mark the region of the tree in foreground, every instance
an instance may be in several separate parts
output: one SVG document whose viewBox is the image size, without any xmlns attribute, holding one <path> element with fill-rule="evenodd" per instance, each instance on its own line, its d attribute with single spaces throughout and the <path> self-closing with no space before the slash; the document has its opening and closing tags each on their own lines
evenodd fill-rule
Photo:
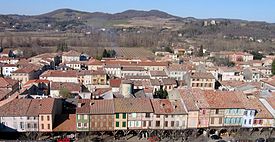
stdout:
<svg viewBox="0 0 275 142">
<path fill-rule="evenodd" d="M 60 87 L 59 95 L 64 98 L 72 98 L 73 96 L 69 90 L 67 88 L 63 87 L 61 89 Z"/>
</svg>

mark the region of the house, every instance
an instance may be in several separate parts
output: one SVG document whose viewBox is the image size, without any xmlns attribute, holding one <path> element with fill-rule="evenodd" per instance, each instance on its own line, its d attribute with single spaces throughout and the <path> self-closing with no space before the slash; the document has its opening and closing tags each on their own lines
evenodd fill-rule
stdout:
<svg viewBox="0 0 275 142">
<path fill-rule="evenodd" d="M 84 70 L 88 69 L 87 64 L 86 66 L 87 62 L 88 61 L 68 61 L 70 62 L 66 62 L 65 65 L 72 69 L 77 70 Z"/>
<path fill-rule="evenodd" d="M 107 76 L 103 70 L 96 70 L 98 71 L 90 70 L 82 70 L 78 72 L 77 71 L 77 75 L 80 83 L 82 84 L 90 91 L 94 90 L 95 88 L 99 88 L 99 86 L 105 86 L 107 83 Z"/>
<path fill-rule="evenodd" d="M 14 64 L 4 64 L 2 67 L 2 74 L 4 77 L 8 77 L 12 75 L 10 74 L 18 69 L 18 66 Z"/>
<path fill-rule="evenodd" d="M 261 67 L 256 67 L 259 72 L 260 72 L 261 76 L 261 78 L 267 78 L 272 76 L 271 66 L 265 66 L 267 67 L 259 66 Z"/>
<path fill-rule="evenodd" d="M 177 80 L 184 80 L 184 75 L 190 70 L 186 67 L 188 66 L 184 66 L 180 64 L 173 64 L 169 66 L 170 67 L 165 68 L 165 71 L 169 78 L 173 78 Z"/>
<path fill-rule="evenodd" d="M 24 89 L 26 88 L 27 90 L 25 92 L 21 93 L 20 94 L 19 98 L 31 98 L 36 99 L 41 98 L 39 99 L 44 98 L 48 98 L 48 96 L 50 93 L 50 81 L 46 80 L 34 79 L 36 80 L 30 80 L 23 85 L 22 88 Z"/>
<path fill-rule="evenodd" d="M 0 63 L 9 64 L 17 64 L 18 63 L 20 59 L 18 58 L 4 57 L 0 57 Z"/>
<path fill-rule="evenodd" d="M 262 90 L 266 90 L 274 92 L 275 90 L 275 76 L 265 79 L 262 79 L 261 82 L 261 88 Z"/>
<path fill-rule="evenodd" d="M 272 94 L 264 97 L 262 97 L 259 99 L 261 102 L 269 112 L 272 116 L 274 118 L 273 122 L 273 126 L 272 126 L 274 129 L 275 125 L 275 93 L 273 92 L 274 93 L 270 93 Z"/>
<path fill-rule="evenodd" d="M 19 90 L 19 82 L 16 80 L 12 80 L 14 79 L 0 77 L 0 100 L 6 99 L 7 98 L 15 92 Z"/>
<path fill-rule="evenodd" d="M 52 132 L 55 126 L 54 124 L 55 120 L 55 116 L 58 114 L 61 114 L 62 110 L 62 101 L 59 99 L 47 98 L 43 98 L 45 99 L 41 99 L 39 105 L 39 121 L 38 119 L 39 124 L 38 127 L 40 132 Z"/>
<path fill-rule="evenodd" d="M 120 91 L 121 79 L 110 79 L 109 82 L 110 87 L 112 88 L 112 92 L 119 92 Z"/>
<path fill-rule="evenodd" d="M 221 81 L 236 80 L 243 81 L 244 77 L 243 76 L 242 70 L 238 68 L 234 67 L 220 67 L 219 70 L 219 74 L 221 79 L 220 79 Z"/>
<path fill-rule="evenodd" d="M 91 100 L 90 105 L 91 103 L 90 110 L 90 123 L 91 131 L 113 131 L 114 129 L 114 122 L 115 118 L 114 113 L 114 101 L 112 100 Z"/>
<path fill-rule="evenodd" d="M 41 73 L 40 68 L 34 67 L 36 66 L 32 66 L 30 67 L 26 67 L 20 68 L 15 71 L 11 72 L 11 78 L 15 80 L 18 80 L 20 82 L 20 86 L 22 86 L 27 82 L 30 80 L 37 79 L 38 79 L 38 78 L 40 74 Z"/>
<path fill-rule="evenodd" d="M 115 115 L 115 130 L 124 130 L 128 128 L 129 129 L 147 129 L 149 128 L 152 121 L 153 109 L 151 104 L 150 99 L 140 98 L 134 98 L 122 99 L 116 98 L 118 99 L 114 99 Z"/>
<path fill-rule="evenodd" d="M 252 61 L 253 59 L 253 55 L 249 53 L 245 52 L 239 52 L 225 51 L 222 51 L 218 52 L 212 52 L 210 53 L 210 57 L 224 58 L 228 58 L 229 60 L 234 62 L 241 61 L 247 62 L 248 61 Z"/>
<path fill-rule="evenodd" d="M 66 96 L 62 96 L 62 94 L 60 94 L 60 91 L 63 89 L 67 90 L 71 95 L 76 96 L 81 92 L 81 85 L 79 83 L 65 82 L 51 82 L 50 85 L 50 96 L 53 98 L 58 98 L 62 97 L 66 98 Z"/>
<path fill-rule="evenodd" d="M 81 53 L 78 52 L 73 50 L 69 50 L 71 51 L 65 52 L 62 54 L 62 63 L 64 63 L 72 61 L 80 61 L 80 59 Z"/>
<path fill-rule="evenodd" d="M 38 122 L 39 108 L 39 104 L 38 100 L 24 99 L 16 99 L 0 107 L 0 131 L 3 132 L 27 132 L 38 131 Z"/>
<path fill-rule="evenodd" d="M 169 100 L 171 100 L 175 101 L 180 100 L 181 102 L 185 107 L 188 114 L 188 117 L 187 128 L 198 128 L 199 116 L 199 107 L 197 105 L 193 95 L 191 94 L 194 92 L 191 92 L 193 90 L 181 89 L 175 89 L 171 91 L 170 90 L 168 97 L 169 95 Z M 186 92 L 189 91 L 191 91 L 190 92 Z"/>
<path fill-rule="evenodd" d="M 269 128 L 274 126 L 274 117 L 273 117 L 271 112 L 265 107 L 268 107 L 264 100 L 260 98 L 254 97 L 253 99 L 252 97 L 250 102 L 256 110 L 256 111 L 252 127 L 254 127 L 265 128 L 263 127 Z"/>
<path fill-rule="evenodd" d="M 219 127 L 223 126 L 232 127 L 241 127 L 242 125 L 243 120 L 243 116 L 245 109 L 245 107 L 243 97 L 245 95 L 240 92 L 234 91 L 215 91 L 209 90 L 204 93 L 204 96 L 207 101 L 209 105 L 210 111 L 210 118 L 209 127 Z M 219 99 L 222 98 L 224 99 Z"/>
<path fill-rule="evenodd" d="M 190 76 L 189 82 L 187 83 L 189 87 L 195 88 L 199 88 L 205 90 L 214 90 L 215 88 L 215 80 L 214 76 L 210 73 L 206 72 L 192 72 Z"/>
<path fill-rule="evenodd" d="M 18 91 L 19 89 L 19 83 L 18 81 L 13 79 L 0 77 L 0 89 L 7 89 L 12 91 L 13 92 Z"/>
<path fill-rule="evenodd" d="M 168 79 L 161 79 L 161 84 L 163 88 L 163 89 L 168 91 L 172 90 L 172 89 L 177 87 L 177 81 L 176 80 L 171 78 L 166 78 Z"/>
<path fill-rule="evenodd" d="M 153 107 L 154 113 L 152 119 L 153 120 L 152 123 L 151 129 L 163 129 L 170 130 L 181 129 L 185 129 L 187 126 L 187 116 L 188 116 L 186 111 L 184 108 L 183 104 L 179 100 L 171 101 L 167 99 L 152 99 L 151 102 Z"/>
<path fill-rule="evenodd" d="M 103 62 L 102 62 L 98 60 L 92 59 L 88 61 L 87 64 L 88 70 L 98 70 L 99 68 L 102 69 L 103 67 Z"/>
<path fill-rule="evenodd" d="M 53 123 L 55 118 L 55 115 L 61 112 L 62 107 L 61 106 L 61 102 L 53 99 L 14 99 L 14 100 L 8 103 L 1 107 L 0 108 L 0 127 L 1 127 L 0 131 L 9 132 L 33 132 L 37 131 L 42 132 L 51 132 L 53 127 Z"/>
<path fill-rule="evenodd" d="M 49 63 L 47 64 L 52 68 L 60 64 L 61 62 L 61 56 L 57 53 L 42 53 L 44 54 L 40 54 L 36 56 L 29 58 L 30 62 L 33 63 L 37 63 L 41 61 L 45 61 Z"/>
<path fill-rule="evenodd" d="M 77 123 L 76 130 L 79 131 L 89 131 L 91 130 L 90 125 L 91 127 L 90 121 L 91 119 L 89 117 L 91 109 L 90 110 L 91 106 L 90 99 L 81 99 L 79 100 L 78 101 L 78 102 L 76 110 L 76 125 Z"/>
<path fill-rule="evenodd" d="M 151 79 L 155 79 L 168 78 L 168 77 L 165 71 L 149 71 L 149 74 Z"/>
<path fill-rule="evenodd" d="M 112 76 L 115 77 L 121 78 L 122 74 L 121 76 L 121 65 L 119 64 L 108 64 L 104 66 L 104 70 L 108 75 L 112 77 Z"/>
<path fill-rule="evenodd" d="M 248 67 L 248 68 L 243 69 L 243 72 L 244 80 L 249 82 L 251 81 L 255 82 L 259 82 L 261 78 L 261 72 L 256 68 L 252 68 Z"/>
<path fill-rule="evenodd" d="M 144 68 L 140 67 L 123 67 L 122 65 L 121 70 L 121 77 L 124 78 L 126 76 L 144 76 L 148 74 L 148 73 Z"/>
<path fill-rule="evenodd" d="M 49 70 L 47 71 L 46 71 L 40 75 L 40 79 L 47 80 L 54 82 L 66 82 L 79 83 L 78 76 L 78 72 L 74 70 Z"/>
<path fill-rule="evenodd" d="M 106 99 L 104 100 L 109 99 L 113 99 L 113 95 L 112 88 L 98 88 L 96 89 L 94 90 L 96 91 L 92 92 L 91 100 L 92 99 L 96 99 L 94 100 L 101 99 Z"/>
</svg>

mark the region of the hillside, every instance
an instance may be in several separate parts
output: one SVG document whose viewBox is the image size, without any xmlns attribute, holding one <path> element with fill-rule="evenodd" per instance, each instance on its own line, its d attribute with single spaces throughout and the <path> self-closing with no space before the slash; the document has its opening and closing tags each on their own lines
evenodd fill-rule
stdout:
<svg viewBox="0 0 275 142">
<path fill-rule="evenodd" d="M 193 17 L 179 17 L 157 10 L 144 11 L 136 10 L 129 10 L 122 12 L 113 14 L 100 12 L 87 12 L 69 9 L 60 9 L 40 15 L 31 16 L 25 15 L 0 15 L 0 32 L 11 32 L 8 34 L 2 34 L 3 39 L 0 45 L 5 47 L 26 46 L 30 46 L 34 43 L 30 38 L 35 39 L 39 37 L 39 39 L 35 45 L 46 46 L 55 46 L 63 40 L 72 46 L 109 47 L 117 46 L 126 47 L 134 47 L 157 48 L 161 46 L 182 46 L 186 47 L 203 45 L 206 49 L 213 50 L 255 50 L 272 51 L 275 47 L 275 24 L 259 21 L 249 21 L 238 19 L 212 18 L 206 19 L 197 19 Z M 20 32 L 28 32 L 28 38 L 23 36 L 18 37 Z M 10 38 L 9 36 L 17 37 L 17 39 Z M 18 41 L 15 45 L 15 40 Z"/>
</svg>

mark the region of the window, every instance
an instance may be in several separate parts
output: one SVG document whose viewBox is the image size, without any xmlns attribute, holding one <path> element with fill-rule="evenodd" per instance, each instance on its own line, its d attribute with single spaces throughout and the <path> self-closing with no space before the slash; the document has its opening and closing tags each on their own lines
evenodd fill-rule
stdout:
<svg viewBox="0 0 275 142">
<path fill-rule="evenodd" d="M 44 121 L 44 116 L 41 116 L 41 121 Z"/>
<path fill-rule="evenodd" d="M 146 127 L 146 121 L 143 121 L 143 127 Z"/>
<path fill-rule="evenodd" d="M 116 118 L 118 119 L 119 118 L 119 114 L 117 112 L 116 114 Z"/>
<path fill-rule="evenodd" d="M 168 115 L 165 115 L 165 118 L 168 118 Z"/>
<path fill-rule="evenodd" d="M 244 111 L 244 115 L 247 116 L 247 111 Z"/>
<path fill-rule="evenodd" d="M 211 124 L 214 124 L 214 118 L 211 118 Z"/>
<path fill-rule="evenodd" d="M 50 121 L 50 116 L 47 116 L 47 121 Z"/>
<path fill-rule="evenodd" d="M 219 114 L 219 109 L 216 109 L 215 112 L 215 114 Z"/>
<path fill-rule="evenodd" d="M 33 128 L 37 128 L 37 124 L 35 122 L 33 126 L 35 127 Z"/>
<path fill-rule="evenodd" d="M 160 115 L 156 115 L 156 118 L 160 118 Z"/>
<path fill-rule="evenodd" d="M 80 120 L 80 115 L 77 115 L 77 119 Z"/>
<path fill-rule="evenodd" d="M 179 121 L 176 121 L 176 127 L 179 127 Z"/>
<path fill-rule="evenodd" d="M 137 114 L 135 113 L 133 113 L 131 114 L 133 118 L 136 118 L 137 116 Z M 126 118 L 126 117 L 125 116 L 125 118 Z"/>
<path fill-rule="evenodd" d="M 171 127 L 174 127 L 174 121 L 171 121 Z"/>
<path fill-rule="evenodd" d="M 126 119 L 126 113 L 123 113 L 123 119 Z"/>
<path fill-rule="evenodd" d="M 84 120 L 87 120 L 88 119 L 88 115 L 84 115 Z"/>
<path fill-rule="evenodd" d="M 119 122 L 116 122 L 116 127 L 119 127 Z"/>
<path fill-rule="evenodd" d="M 44 124 L 42 124 L 41 127 L 41 129 L 44 129 Z"/>
<path fill-rule="evenodd" d="M 247 122 L 246 118 L 244 121 L 244 124 L 248 123 Z"/>
<path fill-rule="evenodd" d="M 219 118 L 219 124 L 222 124 L 222 118 Z"/>
<path fill-rule="evenodd" d="M 168 121 L 165 121 L 164 126 L 164 127 L 168 127 Z"/>
<path fill-rule="evenodd" d="M 123 122 L 122 125 L 122 127 L 126 127 L 126 122 Z"/>
<path fill-rule="evenodd" d="M 86 123 L 84 123 L 84 127 L 87 128 L 88 126 L 88 124 Z"/>
<path fill-rule="evenodd" d="M 160 127 L 160 121 L 156 121 L 156 127 Z"/>
<path fill-rule="evenodd" d="M 23 129 L 24 129 L 24 123 L 22 122 L 20 122 L 20 128 Z"/>
<path fill-rule="evenodd" d="M 48 124 L 48 129 L 50 129 L 50 124 Z"/>
<path fill-rule="evenodd" d="M 151 127 L 151 121 L 149 121 L 149 127 Z"/>
<path fill-rule="evenodd" d="M 250 116 L 254 116 L 254 111 L 250 111 Z"/>
<path fill-rule="evenodd" d="M 206 112 L 206 110 L 202 110 L 202 114 L 205 114 Z"/>
<path fill-rule="evenodd" d="M 146 113 L 145 117 L 148 118 L 150 118 L 150 113 Z"/>
<path fill-rule="evenodd" d="M 263 120 L 259 120 L 259 124 L 262 125 L 263 124 Z"/>
<path fill-rule="evenodd" d="M 28 124 L 27 122 L 27 128 L 30 128 L 31 127 L 29 122 Z"/>
</svg>

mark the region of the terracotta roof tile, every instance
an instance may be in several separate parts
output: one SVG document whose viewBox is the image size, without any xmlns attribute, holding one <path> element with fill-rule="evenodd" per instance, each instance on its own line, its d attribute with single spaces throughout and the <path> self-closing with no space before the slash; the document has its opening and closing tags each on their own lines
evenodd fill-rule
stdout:
<svg viewBox="0 0 275 142">
<path fill-rule="evenodd" d="M 120 87 L 121 81 L 121 79 L 110 79 L 110 87 Z"/>
<path fill-rule="evenodd" d="M 62 115 L 57 115 L 56 118 L 58 118 L 56 121 L 57 126 L 53 129 L 53 131 L 58 132 L 72 132 L 76 131 L 76 114 L 60 114 Z"/>
<path fill-rule="evenodd" d="M 152 104 L 154 111 L 155 114 L 187 114 L 186 110 L 184 108 L 183 104 L 179 101 L 171 102 L 170 100 L 166 99 L 151 99 Z"/>
<path fill-rule="evenodd" d="M 119 98 L 115 99 L 114 100 L 115 112 L 122 113 L 141 112 L 153 112 L 153 110 L 151 104 L 150 99 L 142 98 L 126 98 L 122 99 Z"/>
<path fill-rule="evenodd" d="M 77 77 L 77 71 L 73 70 L 50 70 L 46 71 L 41 75 L 39 76 L 42 77 Z"/>
<path fill-rule="evenodd" d="M 114 101 L 112 100 L 91 100 L 91 105 L 90 109 L 92 110 L 90 110 L 91 114 L 114 114 Z"/>
<path fill-rule="evenodd" d="M 54 90 L 60 90 L 61 88 L 65 88 L 69 90 L 71 92 L 80 92 L 81 90 L 81 85 L 77 83 L 65 82 L 51 82 L 51 86 L 50 84 L 51 88 L 49 89 Z"/>
</svg>

